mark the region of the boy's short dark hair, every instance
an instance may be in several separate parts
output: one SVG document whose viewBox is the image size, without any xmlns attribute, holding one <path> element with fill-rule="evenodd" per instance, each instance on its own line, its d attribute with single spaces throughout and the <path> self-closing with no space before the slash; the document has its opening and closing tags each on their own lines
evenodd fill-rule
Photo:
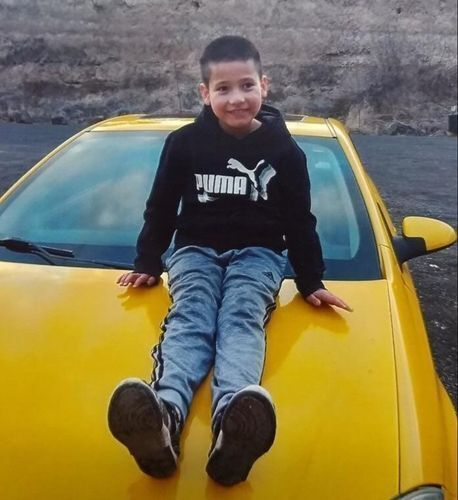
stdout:
<svg viewBox="0 0 458 500">
<path fill-rule="evenodd" d="M 260 55 L 254 44 L 249 40 L 241 36 L 230 35 L 220 37 L 214 40 L 205 48 L 200 61 L 202 80 L 207 86 L 210 78 L 210 64 L 212 63 L 253 60 L 260 77 L 262 76 L 262 69 Z"/>
</svg>

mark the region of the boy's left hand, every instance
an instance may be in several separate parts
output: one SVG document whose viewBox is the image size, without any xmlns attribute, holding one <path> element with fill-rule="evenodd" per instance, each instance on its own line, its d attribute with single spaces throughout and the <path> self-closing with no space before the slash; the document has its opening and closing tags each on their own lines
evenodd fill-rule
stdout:
<svg viewBox="0 0 458 500">
<path fill-rule="evenodd" d="M 325 289 L 319 289 L 314 292 L 306 297 L 306 301 L 315 307 L 319 307 L 325 304 L 338 307 L 351 312 L 354 310 L 342 300 L 327 290 Z"/>
</svg>

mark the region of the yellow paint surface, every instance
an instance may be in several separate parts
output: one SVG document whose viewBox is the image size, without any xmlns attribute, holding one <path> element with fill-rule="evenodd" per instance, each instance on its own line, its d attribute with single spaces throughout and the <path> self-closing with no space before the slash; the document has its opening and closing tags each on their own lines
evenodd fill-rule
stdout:
<svg viewBox="0 0 458 500">
<path fill-rule="evenodd" d="M 168 296 L 165 284 L 146 290 L 127 290 L 114 284 L 119 271 L 78 269 L 2 263 L 0 270 L 0 298 L 1 308 L 0 361 L 2 404 L 0 420 L 0 499 L 19 499 L 204 499 L 337 498 L 357 498 L 386 499 L 396 494 L 398 485 L 398 448 L 395 374 L 386 287 L 385 281 L 352 283 L 328 282 L 328 287 L 346 299 L 355 308 L 353 313 L 313 309 L 300 298 L 291 282 L 285 282 L 268 329 L 268 351 L 263 383 L 276 401 L 278 423 L 277 438 L 272 449 L 255 464 L 248 481 L 231 489 L 221 488 L 206 477 L 205 467 L 210 441 L 210 393 L 208 381 L 198 390 L 182 439 L 182 454 L 178 473 L 168 480 L 154 480 L 141 473 L 124 447 L 111 437 L 106 422 L 107 405 L 112 391 L 122 378 L 137 376 L 148 380 L 152 368 L 150 352 L 160 333 L 159 325 L 168 308 Z"/>
</svg>

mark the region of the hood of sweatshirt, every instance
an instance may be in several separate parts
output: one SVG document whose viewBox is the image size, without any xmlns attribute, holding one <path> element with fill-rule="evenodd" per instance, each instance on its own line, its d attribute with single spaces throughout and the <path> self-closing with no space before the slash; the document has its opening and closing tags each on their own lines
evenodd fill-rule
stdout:
<svg viewBox="0 0 458 500">
<path fill-rule="evenodd" d="M 246 136 L 242 138 L 238 138 L 226 133 L 221 127 L 218 120 L 211 107 L 206 104 L 196 119 L 196 125 L 201 129 L 203 133 L 219 137 L 220 140 L 224 138 L 230 142 L 234 141 L 246 145 L 257 142 L 259 140 L 265 140 L 273 136 L 276 141 L 283 139 L 288 139 L 290 135 L 280 111 L 272 106 L 263 104 L 255 118 L 260 121 L 262 125 L 257 129 Z"/>
</svg>

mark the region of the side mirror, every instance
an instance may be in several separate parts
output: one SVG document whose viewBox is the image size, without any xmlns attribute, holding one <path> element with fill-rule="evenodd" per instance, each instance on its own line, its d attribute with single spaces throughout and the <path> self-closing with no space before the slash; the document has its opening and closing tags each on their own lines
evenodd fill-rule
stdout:
<svg viewBox="0 0 458 500">
<path fill-rule="evenodd" d="M 410 216 L 403 219 L 402 226 L 402 236 L 394 236 L 393 241 L 394 247 L 398 260 L 401 264 L 406 261 L 413 258 L 443 249 L 455 243 L 457 239 L 456 231 L 449 225 L 439 220 L 423 217 L 418 217 Z"/>
</svg>

